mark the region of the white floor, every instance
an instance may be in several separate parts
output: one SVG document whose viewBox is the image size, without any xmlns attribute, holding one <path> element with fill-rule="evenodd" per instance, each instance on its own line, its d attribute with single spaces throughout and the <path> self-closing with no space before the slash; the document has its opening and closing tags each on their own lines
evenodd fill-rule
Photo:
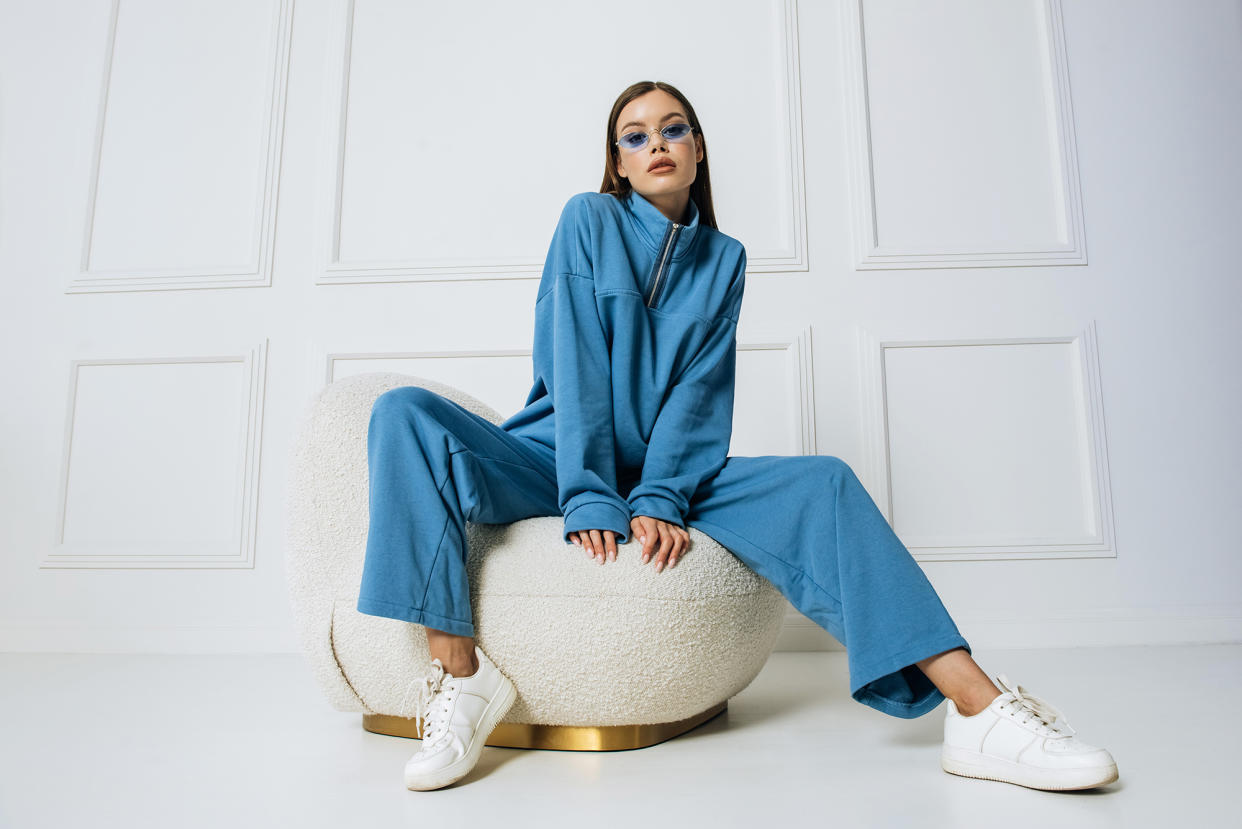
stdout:
<svg viewBox="0 0 1242 829">
<path fill-rule="evenodd" d="M 364 732 L 359 714 L 337 712 L 327 704 L 300 655 L 173 655 L 0 654 L 0 827 L 353 827 L 432 826 L 435 818 L 455 819 L 453 826 L 771 826 L 774 819 L 798 826 L 885 827 L 1103 827 L 1237 826 L 1242 725 L 1232 696 L 1242 681 L 1242 645 L 974 652 L 985 671 L 1005 674 L 1062 710 L 1082 739 L 1110 749 L 1118 763 L 1121 780 L 1104 788 L 1058 794 L 951 775 L 938 767 L 945 705 L 914 721 L 885 716 L 850 699 L 844 652 L 775 653 L 752 685 L 730 701 L 727 712 L 679 738 L 644 749 L 614 752 L 534 751 L 488 747 L 471 775 L 448 789 L 409 793 L 401 781 L 402 765 L 419 742 Z"/>
</svg>

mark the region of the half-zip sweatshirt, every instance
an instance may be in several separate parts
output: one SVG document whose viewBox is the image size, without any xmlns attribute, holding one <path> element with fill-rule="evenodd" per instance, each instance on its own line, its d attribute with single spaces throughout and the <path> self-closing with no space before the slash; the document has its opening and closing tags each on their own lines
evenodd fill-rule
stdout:
<svg viewBox="0 0 1242 829">
<path fill-rule="evenodd" d="M 644 514 L 684 527 L 690 500 L 697 488 L 725 466 L 731 435 L 735 383 L 736 331 L 744 289 L 746 254 L 741 241 L 700 223 L 697 205 L 689 200 L 685 224 L 671 221 L 643 196 L 632 190 L 625 198 L 594 192 L 575 193 L 564 206 L 545 261 L 536 300 L 533 352 L 534 383 L 523 408 L 500 426 L 555 450 L 559 507 L 564 517 L 564 540 L 569 541 L 569 532 L 594 529 L 614 531 L 620 544 L 629 540 L 631 517 Z"/>
</svg>

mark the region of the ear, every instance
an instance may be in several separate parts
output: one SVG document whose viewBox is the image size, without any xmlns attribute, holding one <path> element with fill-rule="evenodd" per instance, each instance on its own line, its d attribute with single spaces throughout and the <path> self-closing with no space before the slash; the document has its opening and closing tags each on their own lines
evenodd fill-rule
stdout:
<svg viewBox="0 0 1242 829">
<path fill-rule="evenodd" d="M 696 164 L 704 159 L 703 143 L 702 136 L 697 132 L 695 133 L 696 155 Z"/>
</svg>

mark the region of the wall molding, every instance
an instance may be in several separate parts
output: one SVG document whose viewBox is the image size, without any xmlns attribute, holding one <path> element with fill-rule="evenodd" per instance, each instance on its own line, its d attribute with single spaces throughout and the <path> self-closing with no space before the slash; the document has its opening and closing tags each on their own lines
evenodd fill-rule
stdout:
<svg viewBox="0 0 1242 829">
<path fill-rule="evenodd" d="M 1061 0 L 1043 0 L 1045 28 L 1048 38 L 1046 91 L 1055 117 L 1055 149 L 1060 161 L 1059 197 L 1063 201 L 1065 244 L 1052 239 L 1036 240 L 1020 249 L 981 248 L 963 251 L 959 246 L 940 248 L 881 244 L 874 186 L 874 163 L 870 127 L 870 108 L 865 47 L 865 24 L 861 0 L 841 3 L 842 65 L 844 84 L 847 159 L 854 266 L 856 270 L 1003 267 L 1087 264 L 1084 221 Z"/>
<path fill-rule="evenodd" d="M 792 397 L 789 404 L 797 420 L 799 454 L 817 454 L 815 426 L 816 421 L 811 353 L 811 329 L 807 327 L 799 331 L 793 339 L 787 341 L 739 342 L 737 348 L 739 355 L 746 351 L 780 351 L 786 354 Z M 331 351 L 316 342 L 311 344 L 307 366 L 308 381 L 313 395 L 317 393 L 335 377 L 335 363 L 353 360 L 369 361 L 373 360 L 440 359 L 494 357 L 533 357 L 532 348 L 399 351 Z"/>
<path fill-rule="evenodd" d="M 336 363 L 354 360 L 399 360 L 433 358 L 444 359 L 462 358 L 532 356 L 533 352 L 531 348 L 523 349 L 485 349 L 409 351 L 330 352 L 320 350 L 314 364 L 317 368 L 314 372 L 318 382 L 325 385 L 331 382 L 335 374 Z"/>
<path fill-rule="evenodd" d="M 86 208 L 85 226 L 78 272 L 66 281 L 65 294 L 103 292 L 241 287 L 269 287 L 271 283 L 280 159 L 283 142 L 285 101 L 287 92 L 293 0 L 275 0 L 273 7 L 273 35 L 271 73 L 268 78 L 270 105 L 265 132 L 257 138 L 265 149 L 265 163 L 258 195 L 257 222 L 254 235 L 258 242 L 252 261 L 244 265 L 207 264 L 190 268 L 176 267 L 124 268 L 113 270 L 99 270 L 90 268 L 90 254 L 95 222 L 96 204 L 120 0 L 113 0 L 108 25 L 103 75 L 97 114 Z"/>
<path fill-rule="evenodd" d="M 268 341 L 266 339 L 244 353 L 206 356 L 180 356 L 71 360 L 66 421 L 62 453 L 57 515 L 52 546 L 40 559 L 39 568 L 66 568 L 121 569 L 144 568 L 177 569 L 226 568 L 253 568 L 256 542 L 261 441 Z M 163 550 L 120 552 L 92 552 L 90 546 L 66 543 L 64 538 L 78 379 L 82 366 L 170 364 L 168 363 L 240 363 L 248 379 L 247 399 L 240 416 L 244 418 L 242 453 L 237 462 L 238 494 L 235 510 L 240 517 L 236 546 L 227 552 L 208 555 L 185 555 Z"/>
<path fill-rule="evenodd" d="M 789 341 L 739 342 L 737 349 L 739 353 L 750 351 L 783 351 L 786 355 L 792 395 L 791 408 L 797 420 L 798 439 L 799 443 L 798 455 L 818 455 L 816 435 L 816 420 L 810 327 L 804 327 Z"/>
<path fill-rule="evenodd" d="M 316 285 L 435 281 L 459 281 L 539 278 L 543 267 L 543 259 L 517 255 L 481 257 L 468 255 L 446 261 L 443 257 L 388 260 L 342 261 L 340 257 L 341 211 L 346 150 L 346 134 L 356 0 L 343 0 L 343 23 L 337 30 L 337 37 L 329 42 L 324 65 L 336 68 L 325 73 L 329 81 L 324 94 L 324 120 L 321 143 L 320 184 L 317 188 L 318 245 Z M 790 212 L 793 222 L 788 250 L 769 253 L 758 251 L 748 257 L 748 272 L 808 271 L 804 152 L 802 134 L 800 61 L 798 51 L 797 0 L 774 0 L 781 17 L 784 53 L 780 80 L 786 100 L 788 145 L 786 149 L 790 172 Z"/>
<path fill-rule="evenodd" d="M 1016 544 L 1010 539 L 953 537 L 938 539 L 938 543 L 918 544 L 916 540 L 906 546 L 918 561 L 957 560 L 1085 558 L 1116 557 L 1113 513 L 1095 321 L 1075 335 L 1016 338 L 944 339 L 903 340 L 876 336 L 860 326 L 856 328 L 860 361 L 860 391 L 863 455 L 860 476 L 884 516 L 891 524 L 893 512 L 884 357 L 887 350 L 908 347 L 1025 344 L 1067 344 L 1076 348 L 1083 385 L 1081 391 L 1089 422 L 1083 425 L 1088 444 L 1086 451 L 1095 497 L 1091 504 L 1099 531 L 1096 535 L 1030 539 Z"/>
</svg>

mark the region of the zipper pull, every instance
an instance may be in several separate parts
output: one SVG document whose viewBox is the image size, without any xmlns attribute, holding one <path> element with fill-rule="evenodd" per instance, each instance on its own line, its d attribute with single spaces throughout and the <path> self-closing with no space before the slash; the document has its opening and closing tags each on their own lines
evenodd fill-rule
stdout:
<svg viewBox="0 0 1242 829">
<path fill-rule="evenodd" d="M 668 257 L 675 243 L 677 232 L 682 226 L 676 222 L 672 222 L 672 228 L 670 233 L 658 260 L 656 274 L 652 287 L 651 294 L 647 302 L 647 307 L 652 307 L 658 291 Z"/>
</svg>

